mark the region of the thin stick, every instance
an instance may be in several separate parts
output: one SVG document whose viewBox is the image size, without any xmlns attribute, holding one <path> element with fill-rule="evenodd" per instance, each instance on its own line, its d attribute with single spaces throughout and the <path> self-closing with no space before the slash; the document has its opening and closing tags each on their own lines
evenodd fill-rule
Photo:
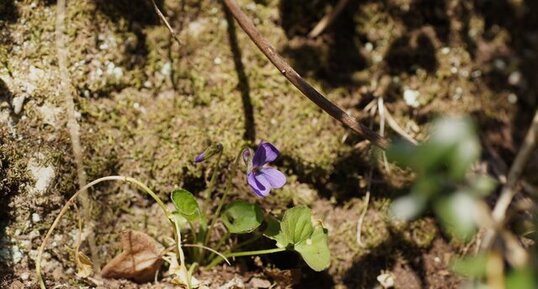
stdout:
<svg viewBox="0 0 538 289">
<path fill-rule="evenodd" d="M 59 222 L 63 216 L 75 201 L 79 195 L 86 191 L 93 186 L 99 183 L 106 181 L 123 181 L 127 182 L 132 183 L 140 187 L 147 193 L 156 201 L 163 211 L 168 219 L 169 219 L 170 212 L 166 206 L 153 191 L 146 186 L 142 183 L 135 179 L 129 177 L 117 176 L 108 176 L 106 177 L 100 178 L 91 182 L 80 189 L 71 197 L 61 209 L 59 214 L 56 218 L 47 232 L 45 236 L 41 245 L 38 250 L 38 255 L 36 261 L 36 275 L 41 289 L 46 289 L 41 270 L 42 256 L 46 245 L 52 233 L 59 223 Z"/>
<path fill-rule="evenodd" d="M 267 40 L 263 37 L 250 20 L 241 10 L 239 6 L 232 0 L 222 0 L 240 26 L 261 51 L 282 74 L 297 88 L 308 98 L 318 106 L 334 118 L 356 133 L 360 136 L 368 140 L 373 144 L 383 149 L 387 148 L 389 143 L 388 140 L 356 121 L 356 120 L 326 98 L 314 88 L 295 71 L 276 51 Z"/>
<path fill-rule="evenodd" d="M 80 141 L 80 127 L 76 119 L 75 112 L 75 108 L 73 96 L 73 89 L 71 85 L 69 72 L 67 68 L 67 54 L 65 34 L 65 20 L 66 0 L 58 0 L 57 5 L 56 32 L 56 45 L 60 79 L 60 91 L 64 93 L 64 102 L 67 119 L 67 125 L 69 132 L 76 168 L 79 187 L 81 188 L 85 186 L 87 182 L 86 175 L 83 165 L 83 152 Z M 100 259 L 97 250 L 95 238 L 93 232 L 93 226 L 91 220 L 91 200 L 86 193 L 80 195 L 80 201 L 85 222 L 89 226 L 90 232 L 88 235 L 88 240 L 94 272 L 99 272 L 100 268 Z"/>
<path fill-rule="evenodd" d="M 522 145 L 510 169 L 507 177 L 507 181 L 502 190 L 501 195 L 495 206 L 492 214 L 495 221 L 500 222 L 504 219 L 505 213 L 510 203 L 516 192 L 515 187 L 524 168 L 530 157 L 530 154 L 534 151 L 538 134 L 538 109 L 535 113 L 533 120 Z"/>
<path fill-rule="evenodd" d="M 176 41 L 178 44 L 182 44 L 182 43 L 177 36 L 176 32 L 174 30 L 169 23 L 164 15 L 160 10 L 154 0 L 151 0 L 152 3 L 155 10 L 158 15 L 170 32 L 172 36 Z"/>
<path fill-rule="evenodd" d="M 515 188 L 520 176 L 536 145 L 536 141 L 538 134 L 538 109 L 535 113 L 534 117 L 523 143 L 511 167 L 507 176 L 506 182 L 501 190 L 501 194 L 492 212 L 492 218 L 498 227 L 504 220 L 506 212 L 516 192 Z M 489 248 L 493 240 L 495 233 L 495 229 L 489 229 L 486 233 L 483 241 L 481 245 L 482 249 Z"/>
<path fill-rule="evenodd" d="M 330 26 L 337 17 L 343 10 L 347 5 L 349 2 L 349 0 L 340 0 L 332 11 L 324 16 L 312 30 L 308 35 L 308 37 L 313 38 L 315 38 L 324 32 L 325 29 Z"/>
</svg>

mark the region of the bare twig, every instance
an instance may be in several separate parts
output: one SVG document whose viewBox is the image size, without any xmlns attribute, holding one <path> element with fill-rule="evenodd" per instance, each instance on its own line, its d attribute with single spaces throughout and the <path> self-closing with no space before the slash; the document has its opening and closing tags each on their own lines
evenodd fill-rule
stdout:
<svg viewBox="0 0 538 289">
<path fill-rule="evenodd" d="M 510 203 L 516 192 L 515 187 L 524 168 L 531 154 L 535 149 L 538 132 L 538 111 L 536 111 L 535 115 L 522 145 L 509 171 L 506 183 L 503 187 L 500 198 L 498 200 L 495 206 L 492 214 L 495 221 L 500 222 L 504 219 L 505 213 Z"/>
<path fill-rule="evenodd" d="M 486 233 L 481 247 L 484 249 L 489 248 L 495 236 L 495 227 L 499 227 L 505 218 L 506 212 L 512 200 L 516 193 L 516 186 L 523 170 L 531 154 L 534 150 L 536 145 L 536 141 L 538 134 L 538 109 L 535 113 L 534 117 L 523 143 L 512 165 L 506 178 L 506 182 L 501 190 L 501 194 L 492 212 L 492 217 L 495 223 L 494 227 L 489 229 Z"/>
<path fill-rule="evenodd" d="M 56 43 L 60 80 L 60 91 L 64 93 L 65 107 L 67 118 L 67 126 L 69 130 L 77 173 L 79 187 L 84 187 L 87 182 L 82 160 L 83 154 L 80 139 L 80 127 L 75 116 L 75 107 L 73 97 L 74 92 L 70 82 L 70 76 L 67 67 L 67 54 L 65 34 L 65 20 L 66 0 L 58 0 L 57 5 L 56 34 Z M 91 220 L 91 201 L 87 193 L 82 193 L 80 199 L 85 223 L 89 226 L 91 231 L 93 231 Z M 94 235 L 91 232 L 88 236 L 88 241 L 91 253 L 92 262 L 94 265 L 94 272 L 99 272 L 100 266 L 99 256 L 97 252 L 96 244 Z"/>
<path fill-rule="evenodd" d="M 358 122 L 340 108 L 326 98 L 314 88 L 295 71 L 276 51 L 270 44 L 260 33 L 255 27 L 248 17 L 244 14 L 234 0 L 222 0 L 240 26 L 261 51 L 282 74 L 297 88 L 308 98 L 318 106 L 334 118 L 352 130 L 360 136 L 368 140 L 373 144 L 385 150 L 389 143 L 387 140 Z"/>
<path fill-rule="evenodd" d="M 308 35 L 308 37 L 313 38 L 317 37 L 318 36 L 323 33 L 324 30 L 332 24 L 332 23 L 343 10 L 345 7 L 349 2 L 349 0 L 340 0 L 332 11 L 323 17 Z"/>
<path fill-rule="evenodd" d="M 170 32 L 172 36 L 176 41 L 178 44 L 182 44 L 182 43 L 177 36 L 176 32 L 174 30 L 169 23 L 164 15 L 160 10 L 154 0 L 151 0 L 152 3 L 155 10 L 158 15 Z"/>
</svg>

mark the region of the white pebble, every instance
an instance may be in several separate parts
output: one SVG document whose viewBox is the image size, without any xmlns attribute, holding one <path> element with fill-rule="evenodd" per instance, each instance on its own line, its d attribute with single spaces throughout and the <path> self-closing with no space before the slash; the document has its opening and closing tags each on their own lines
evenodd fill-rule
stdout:
<svg viewBox="0 0 538 289">
<path fill-rule="evenodd" d="M 32 222 L 35 223 L 37 223 L 41 221 L 41 216 L 37 213 L 33 213 L 31 217 L 32 218 Z"/>
<path fill-rule="evenodd" d="M 519 71 L 515 71 L 511 73 L 508 78 L 508 82 L 510 85 L 517 86 L 521 81 L 522 75 Z"/>
<path fill-rule="evenodd" d="M 25 95 L 21 95 L 13 98 L 12 101 L 13 110 L 15 114 L 19 114 L 22 110 L 25 99 L 26 98 Z"/>
<path fill-rule="evenodd" d="M 420 92 L 415 90 L 410 89 L 406 89 L 404 92 L 403 96 L 406 103 L 408 105 L 414 108 L 416 108 L 420 106 L 420 104 L 418 100 L 419 95 L 420 97 Z"/>
<path fill-rule="evenodd" d="M 512 104 L 516 104 L 518 99 L 517 95 L 513 93 L 509 94 L 507 98 L 508 98 L 508 102 Z"/>
</svg>

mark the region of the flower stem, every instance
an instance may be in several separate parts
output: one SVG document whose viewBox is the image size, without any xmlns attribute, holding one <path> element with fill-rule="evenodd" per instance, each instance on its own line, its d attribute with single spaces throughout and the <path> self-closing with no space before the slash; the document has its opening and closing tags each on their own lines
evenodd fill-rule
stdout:
<svg viewBox="0 0 538 289">
<path fill-rule="evenodd" d="M 203 244 L 205 247 L 209 241 L 209 240 L 211 233 L 216 221 L 220 215 L 225 200 L 232 186 L 232 178 L 228 176 L 228 179 L 225 191 L 224 191 L 223 195 L 219 201 L 219 204 L 215 213 L 215 214 L 211 215 L 209 225 L 207 228 L 207 232 L 206 232 Z M 232 164 L 231 170 L 230 171 L 231 173 L 235 172 L 236 168 L 237 168 L 238 160 L 240 159 L 242 152 L 244 148 L 242 147 L 239 152 Z M 205 255 L 205 251 L 204 250 L 200 259 L 203 259 Z"/>
<path fill-rule="evenodd" d="M 286 248 L 274 248 L 272 249 L 258 250 L 252 251 L 236 252 L 232 253 L 224 254 L 227 258 L 236 257 L 246 256 L 259 255 L 269 254 L 286 251 Z M 210 269 L 218 264 L 223 261 L 223 257 L 217 257 L 205 268 Z"/>
<path fill-rule="evenodd" d="M 209 200 L 211 195 L 214 190 L 216 181 L 217 174 L 220 163 L 221 158 L 223 153 L 222 149 L 218 154 L 216 161 L 213 167 L 213 170 L 212 175 L 210 179 L 210 181 L 208 185 L 205 193 L 204 196 L 206 202 Z"/>
</svg>

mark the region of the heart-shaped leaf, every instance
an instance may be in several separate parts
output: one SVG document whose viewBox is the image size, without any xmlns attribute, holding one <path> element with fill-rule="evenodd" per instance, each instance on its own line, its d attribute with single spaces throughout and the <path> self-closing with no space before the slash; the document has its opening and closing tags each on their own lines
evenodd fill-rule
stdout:
<svg viewBox="0 0 538 289">
<path fill-rule="evenodd" d="M 311 236 L 305 240 L 301 241 L 293 247 L 299 253 L 308 265 L 312 269 L 319 272 L 328 268 L 330 264 L 330 253 L 328 245 L 327 236 L 326 230 L 320 225 L 315 227 L 313 232 Z"/>
<path fill-rule="evenodd" d="M 286 247 L 290 244 L 294 245 L 309 238 L 312 234 L 314 230 L 311 219 L 311 210 L 308 208 L 303 206 L 299 206 L 290 209 L 286 211 L 280 224 L 281 230 L 279 234 L 275 238 L 282 247 Z"/>
<path fill-rule="evenodd" d="M 231 234 L 232 233 L 239 234 L 252 232 L 261 225 L 264 219 L 263 212 L 257 205 L 253 204 L 244 201 L 238 200 L 240 201 L 235 201 L 228 205 L 222 215 L 222 220 L 225 225 Z"/>
<path fill-rule="evenodd" d="M 174 204 L 176 208 L 177 213 L 178 213 L 189 221 L 194 221 L 200 217 L 200 210 L 197 202 L 192 193 L 186 190 L 182 189 L 177 189 L 171 193 L 171 199 Z"/>
</svg>

